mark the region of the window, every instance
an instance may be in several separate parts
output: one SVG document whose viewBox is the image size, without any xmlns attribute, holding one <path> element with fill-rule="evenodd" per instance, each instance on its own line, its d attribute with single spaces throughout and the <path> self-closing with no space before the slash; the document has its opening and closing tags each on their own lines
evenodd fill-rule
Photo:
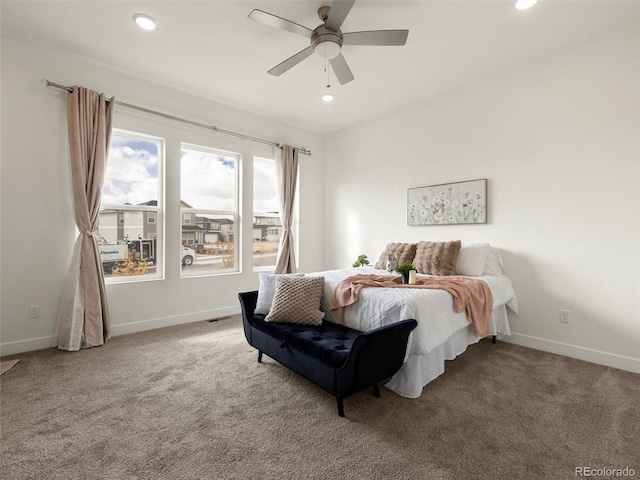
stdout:
<svg viewBox="0 0 640 480">
<path fill-rule="evenodd" d="M 282 229 L 279 214 L 279 203 L 276 180 L 276 168 L 274 160 L 254 156 L 253 167 L 253 264 L 254 270 L 272 270 L 276 264 L 278 247 Z"/>
<path fill-rule="evenodd" d="M 120 279 L 133 280 L 163 277 L 160 263 L 162 258 L 162 191 L 164 155 L 164 139 L 113 129 L 102 194 L 102 202 L 98 220 L 99 250 L 107 282 L 114 282 Z"/>
<path fill-rule="evenodd" d="M 239 155 L 196 145 L 181 144 L 181 198 L 182 230 L 181 237 L 183 246 L 182 263 L 182 276 L 191 276 L 232 272 L 238 271 L 238 253 L 236 247 L 236 237 L 238 217 L 238 173 Z M 185 261 L 187 256 L 193 256 L 193 262 Z"/>
</svg>

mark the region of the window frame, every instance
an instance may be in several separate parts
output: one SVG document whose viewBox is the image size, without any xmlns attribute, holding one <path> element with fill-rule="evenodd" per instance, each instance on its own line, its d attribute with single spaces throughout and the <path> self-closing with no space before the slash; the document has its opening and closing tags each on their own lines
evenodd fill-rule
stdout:
<svg viewBox="0 0 640 480">
<path fill-rule="evenodd" d="M 156 274 L 134 275 L 111 277 L 105 277 L 105 284 L 115 284 L 165 280 L 165 226 L 164 217 L 165 207 L 164 203 L 166 152 L 166 138 L 158 136 L 114 127 L 111 133 L 111 139 L 118 137 L 134 140 L 156 143 L 158 148 L 158 155 L 157 174 L 158 188 L 156 206 L 142 205 L 118 204 L 101 202 L 98 218 L 100 218 L 100 213 L 105 210 L 111 210 L 117 212 L 117 224 L 125 227 L 127 213 L 133 212 L 142 214 L 143 225 L 149 212 L 155 213 L 156 220 L 154 224 L 156 228 L 155 239 L 155 250 L 154 254 Z M 108 154 L 111 155 L 111 147 Z"/>
<path fill-rule="evenodd" d="M 251 241 L 252 247 L 251 264 L 253 273 L 264 273 L 274 272 L 277 264 L 277 252 L 276 255 L 276 262 L 274 265 L 258 266 L 253 265 L 254 259 L 253 248 L 254 244 L 253 225 L 259 225 L 267 230 L 275 228 L 275 218 L 280 224 L 277 228 L 283 228 L 279 211 L 277 214 L 254 210 L 252 204 L 252 224 Z M 294 233 L 294 248 L 296 263 L 296 269 L 299 265 L 299 202 L 300 168 L 298 165 L 295 198 L 293 214 L 292 229 Z M 255 195 L 255 166 L 256 162 L 273 165 L 277 181 L 277 168 L 276 159 L 258 155 L 253 155 L 253 175 L 251 182 L 253 195 Z M 278 241 L 279 245 L 282 234 L 281 231 Z M 261 218 L 265 219 L 265 221 L 255 221 Z M 278 195 L 277 191 L 278 187 L 276 183 L 276 195 Z M 278 203 L 278 210 L 280 209 L 279 204 L 279 199 L 277 199 Z"/>
<path fill-rule="evenodd" d="M 180 225 L 180 243 L 183 244 L 183 230 L 185 214 L 190 214 L 190 221 L 187 225 L 198 226 L 197 216 L 212 216 L 231 217 L 232 221 L 231 233 L 233 234 L 233 268 L 213 270 L 207 270 L 202 272 L 190 273 L 181 266 L 180 273 L 180 279 L 189 278 L 208 277 L 241 273 L 242 269 L 240 263 L 241 257 L 242 243 L 240 223 L 240 219 L 241 175 L 242 154 L 241 153 L 184 141 L 180 143 L 180 153 L 184 150 L 192 150 L 225 157 L 233 157 L 235 162 L 234 169 L 234 184 L 235 196 L 233 200 L 233 211 L 228 210 L 208 209 L 191 208 L 183 206 L 182 192 L 180 195 L 180 214 L 183 221 Z M 182 155 L 180 155 L 180 171 L 182 176 Z M 221 230 L 223 225 L 219 222 L 215 222 L 215 225 L 219 225 Z M 191 222 L 191 215 L 194 216 L 195 222 Z M 180 191 L 182 186 L 180 183 Z"/>
</svg>

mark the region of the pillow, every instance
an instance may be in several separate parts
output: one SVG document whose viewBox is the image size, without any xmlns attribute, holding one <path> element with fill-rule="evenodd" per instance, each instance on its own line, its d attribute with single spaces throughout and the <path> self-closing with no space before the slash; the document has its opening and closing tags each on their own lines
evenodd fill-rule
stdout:
<svg viewBox="0 0 640 480">
<path fill-rule="evenodd" d="M 484 270 L 484 275 L 503 275 L 503 271 L 502 269 L 503 261 L 499 249 L 493 247 L 489 247 L 488 253 Z"/>
<path fill-rule="evenodd" d="M 397 261 L 397 266 L 408 261 L 413 261 L 416 251 L 416 244 L 402 243 L 389 243 L 381 254 L 378 261 L 375 265 L 375 269 L 386 269 L 387 261 L 387 254 L 390 253 L 394 255 Z"/>
<path fill-rule="evenodd" d="M 281 274 L 259 273 L 260 284 L 255 312 L 257 314 L 267 315 L 271 308 L 275 294 L 276 284 L 276 277 L 281 275 L 298 276 L 304 276 L 304 274 Z"/>
<path fill-rule="evenodd" d="M 321 299 L 324 286 L 324 277 L 295 277 L 282 275 L 276 278 L 276 290 L 271 310 L 265 318 L 265 322 L 273 322 L 315 325 L 321 325 L 324 314 L 320 309 Z"/>
<path fill-rule="evenodd" d="M 490 246 L 488 243 L 480 243 L 461 246 L 456 263 L 456 274 L 471 276 L 482 276 L 484 272 L 486 262 Z"/>
<path fill-rule="evenodd" d="M 461 241 L 457 241 L 441 242 L 436 242 L 422 241 L 417 244 L 416 253 L 413 263 L 418 273 L 445 276 L 455 275 L 455 270 L 457 259 L 461 246 Z"/>
</svg>

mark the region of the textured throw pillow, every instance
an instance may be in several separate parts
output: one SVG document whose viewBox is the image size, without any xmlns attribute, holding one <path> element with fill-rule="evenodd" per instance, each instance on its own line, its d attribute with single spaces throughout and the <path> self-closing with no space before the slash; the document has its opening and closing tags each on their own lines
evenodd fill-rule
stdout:
<svg viewBox="0 0 640 480">
<path fill-rule="evenodd" d="M 375 269 L 386 269 L 387 261 L 387 254 L 390 253 L 394 255 L 398 265 L 399 265 L 405 262 L 409 262 L 413 261 L 416 251 L 416 244 L 404 243 L 389 243 L 381 254 L 378 261 L 375 265 Z"/>
<path fill-rule="evenodd" d="M 292 323 L 297 324 L 318 325 L 322 324 L 323 313 L 320 308 L 324 284 L 324 277 L 303 277 L 277 276 L 276 281 L 276 289 L 274 299 L 269 314 L 265 317 L 265 321 L 269 322 Z"/>
<path fill-rule="evenodd" d="M 417 244 L 416 253 L 413 263 L 418 273 L 445 276 L 455 275 L 455 270 L 457 259 L 461 246 L 461 241 L 440 242 L 434 242 L 422 241 Z"/>
<path fill-rule="evenodd" d="M 271 308 L 275 294 L 276 284 L 276 278 L 281 275 L 285 275 L 301 277 L 305 274 L 282 274 L 260 273 L 259 276 L 260 284 L 255 312 L 255 313 L 264 315 L 268 314 Z"/>
<path fill-rule="evenodd" d="M 457 258 L 456 267 L 456 274 L 470 276 L 483 276 L 486 261 L 490 246 L 488 243 L 479 243 L 477 244 L 463 245 L 460 250 Z"/>
</svg>

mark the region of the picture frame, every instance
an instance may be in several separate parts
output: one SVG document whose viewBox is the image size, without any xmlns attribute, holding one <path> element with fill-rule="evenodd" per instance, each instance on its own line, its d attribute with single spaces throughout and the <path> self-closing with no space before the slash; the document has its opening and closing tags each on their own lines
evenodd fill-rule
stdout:
<svg viewBox="0 0 640 480">
<path fill-rule="evenodd" d="M 466 181 L 410 188 L 407 192 L 407 226 L 446 225 L 475 224 L 487 224 L 487 179 L 476 179 Z"/>
</svg>

